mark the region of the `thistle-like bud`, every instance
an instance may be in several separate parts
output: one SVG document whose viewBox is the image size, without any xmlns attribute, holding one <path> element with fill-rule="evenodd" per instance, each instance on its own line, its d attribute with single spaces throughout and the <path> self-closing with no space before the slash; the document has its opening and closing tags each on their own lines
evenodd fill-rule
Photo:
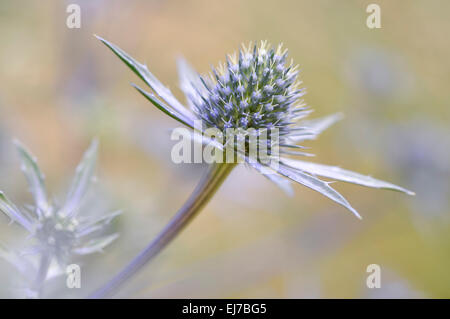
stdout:
<svg viewBox="0 0 450 319">
<path fill-rule="evenodd" d="M 200 118 L 204 120 L 207 127 L 212 127 L 224 130 L 231 127 L 238 128 L 269 129 L 275 127 L 280 129 L 280 135 L 285 135 L 290 132 L 288 127 L 292 122 L 292 118 L 299 116 L 294 111 L 302 107 L 299 99 L 304 91 L 298 88 L 297 77 L 297 67 L 286 63 L 287 51 L 280 45 L 275 49 L 268 46 L 266 42 L 261 42 L 259 46 L 255 45 L 242 48 L 237 55 L 228 55 L 226 64 L 221 64 L 217 69 L 213 67 L 210 78 L 201 78 L 205 90 L 200 91 L 201 99 L 191 99 L 194 109 Z"/>
</svg>

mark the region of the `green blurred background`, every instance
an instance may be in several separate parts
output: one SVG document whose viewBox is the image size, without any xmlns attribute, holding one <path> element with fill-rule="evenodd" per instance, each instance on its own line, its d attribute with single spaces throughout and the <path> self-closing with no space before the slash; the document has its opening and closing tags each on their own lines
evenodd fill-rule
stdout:
<svg viewBox="0 0 450 319">
<path fill-rule="evenodd" d="M 123 209 L 124 213 L 113 226 L 122 236 L 103 253 L 82 259 L 82 288 L 76 291 L 65 288 L 65 278 L 55 279 L 46 292 L 48 297 L 83 297 L 118 271 L 152 239 L 183 203 L 198 181 L 205 167 L 201 165 L 174 165 L 170 159 L 170 130 L 178 124 L 151 106 L 128 83 L 140 81 L 112 53 L 93 37 L 94 32 L 117 44 L 149 67 L 180 99 L 175 60 L 178 55 L 183 55 L 202 73 L 246 42 L 265 39 L 274 44 L 283 42 L 302 71 L 301 76 L 307 90 L 306 101 L 315 111 L 312 118 L 343 111 L 345 119 L 326 131 L 319 140 L 307 144 L 317 156 L 312 161 L 337 165 L 399 184 L 417 192 L 417 197 L 338 183 L 334 185 L 363 216 L 362 222 L 323 196 L 303 187 L 295 186 L 295 197 L 289 198 L 263 177 L 243 166 L 236 169 L 212 201 L 188 228 L 151 264 L 122 290 L 118 297 L 243 298 L 309 298 L 450 297 L 450 235 L 449 231 L 450 173 L 450 43 L 448 38 L 450 1 L 278 1 L 260 0 L 197 1 L 133 0 L 23 1 L 1 0 L 0 8 L 0 188 L 18 203 L 32 202 L 11 141 L 16 136 L 33 151 L 46 175 L 48 188 L 56 195 L 63 195 L 79 158 L 93 136 L 98 136 L 101 142 L 97 190 L 98 198 L 109 207 Z M 0 260 L 0 297 L 14 297 L 16 271 Z M 0 216 L 0 241 L 9 244 L 18 243 L 26 234 Z M 67 29 L 66 6 L 77 2 L 81 7 L 81 29 Z M 366 7 L 373 2 L 381 6 L 382 29 L 368 29 Z M 368 264 L 381 265 L 381 289 L 367 289 Z"/>
</svg>

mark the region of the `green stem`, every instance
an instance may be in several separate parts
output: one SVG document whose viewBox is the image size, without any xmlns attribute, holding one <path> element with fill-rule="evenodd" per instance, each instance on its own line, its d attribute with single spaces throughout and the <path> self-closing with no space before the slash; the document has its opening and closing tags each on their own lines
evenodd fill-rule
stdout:
<svg viewBox="0 0 450 319">
<path fill-rule="evenodd" d="M 176 214 L 169 223 L 152 242 L 119 273 L 102 287 L 92 294 L 89 298 L 104 298 L 113 296 L 126 282 L 164 249 L 185 227 L 209 201 L 221 185 L 236 164 L 212 164 L 207 172 L 201 180 L 194 191 L 181 209 Z"/>
</svg>

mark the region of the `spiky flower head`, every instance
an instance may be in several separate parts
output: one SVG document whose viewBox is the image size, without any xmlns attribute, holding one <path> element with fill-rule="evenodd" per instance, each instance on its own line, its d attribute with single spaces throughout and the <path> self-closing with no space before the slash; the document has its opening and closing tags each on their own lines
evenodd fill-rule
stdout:
<svg viewBox="0 0 450 319">
<path fill-rule="evenodd" d="M 228 128 L 239 128 L 243 129 L 252 128 L 257 130 L 279 128 L 281 137 L 289 133 L 289 127 L 300 112 L 305 110 L 303 102 L 300 98 L 304 95 L 305 91 L 299 87 L 301 83 L 297 81 L 298 67 L 287 61 L 287 50 L 280 45 L 276 48 L 270 47 L 266 42 L 262 42 L 258 45 L 243 46 L 238 54 L 228 55 L 225 63 L 213 68 L 209 78 L 200 77 L 203 87 L 196 87 L 196 94 L 188 93 L 188 97 L 195 112 L 205 122 L 208 127 L 214 127 L 223 131 Z"/>
<path fill-rule="evenodd" d="M 38 291 L 46 280 L 47 274 L 52 262 L 56 261 L 61 269 L 77 255 L 84 255 L 99 252 L 117 238 L 117 234 L 107 235 L 103 234 L 109 224 L 120 212 L 97 215 L 87 215 L 82 213 L 83 203 L 93 179 L 97 154 L 98 142 L 94 141 L 84 155 L 82 160 L 77 167 L 75 176 L 66 199 L 62 205 L 58 205 L 51 201 L 47 195 L 43 176 L 34 157 L 21 143 L 15 142 L 21 161 L 21 167 L 26 177 L 35 202 L 33 206 L 29 206 L 23 209 L 18 207 L 0 191 L 0 211 L 7 215 L 11 220 L 24 228 L 29 234 L 26 247 L 17 252 L 0 247 L 0 257 L 4 257 L 18 269 L 26 279 L 33 284 L 29 287 L 34 291 Z"/>
<path fill-rule="evenodd" d="M 287 63 L 287 51 L 280 46 L 276 49 L 269 47 L 265 41 L 260 44 L 242 48 L 237 55 L 228 56 L 226 63 L 213 70 L 210 77 L 204 77 L 195 72 L 184 59 L 179 59 L 180 86 L 186 96 L 190 109 L 185 107 L 148 69 L 146 65 L 139 62 L 115 45 L 99 37 L 98 38 L 109 48 L 135 73 L 149 86 L 153 93 L 144 90 L 136 85 L 132 85 L 155 106 L 169 116 L 197 132 L 196 121 L 202 119 L 201 133 L 205 133 L 207 127 L 222 130 L 229 128 L 264 130 L 273 128 L 278 129 L 279 158 L 275 165 L 257 160 L 253 162 L 246 152 L 242 155 L 247 163 L 279 186 L 289 194 L 292 194 L 291 181 L 301 184 L 318 192 L 350 210 L 358 217 L 360 216 L 344 197 L 331 187 L 329 182 L 319 179 L 318 176 L 375 188 L 391 189 L 413 195 L 414 193 L 396 185 L 336 167 L 308 162 L 286 157 L 286 155 L 309 156 L 297 150 L 304 147 L 296 143 L 314 139 L 323 131 L 342 118 L 340 113 L 313 120 L 304 119 L 310 112 L 304 105 L 301 99 L 305 92 L 297 81 L 298 69 L 291 62 Z M 214 147 L 221 148 L 221 143 L 213 143 Z M 202 139 L 209 144 L 212 139 Z M 269 142 L 274 141 L 269 137 Z"/>
</svg>

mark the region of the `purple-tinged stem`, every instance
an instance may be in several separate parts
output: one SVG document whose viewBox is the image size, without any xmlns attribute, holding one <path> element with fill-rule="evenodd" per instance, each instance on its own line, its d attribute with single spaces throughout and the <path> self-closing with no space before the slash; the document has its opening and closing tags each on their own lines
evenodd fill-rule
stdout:
<svg viewBox="0 0 450 319">
<path fill-rule="evenodd" d="M 88 297 L 93 299 L 112 297 L 126 282 L 164 249 L 188 224 L 209 201 L 235 166 L 235 164 L 212 164 L 207 172 L 203 177 L 187 201 L 166 226 L 152 242 L 121 271 L 117 275 Z"/>
</svg>

